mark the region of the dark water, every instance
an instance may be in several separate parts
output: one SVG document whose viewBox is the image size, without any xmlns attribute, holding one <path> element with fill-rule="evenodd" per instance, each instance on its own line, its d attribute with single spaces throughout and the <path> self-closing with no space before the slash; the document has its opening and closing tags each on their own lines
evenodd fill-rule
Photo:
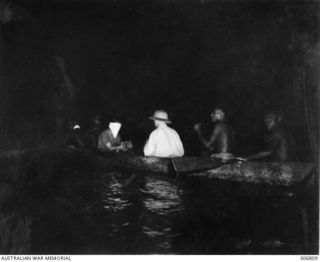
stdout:
<svg viewBox="0 0 320 262">
<path fill-rule="evenodd" d="M 302 224 L 299 206 L 299 200 L 285 193 L 283 189 L 208 179 L 201 177 L 170 174 L 170 175 L 115 170 L 97 171 L 82 163 L 75 163 L 56 170 L 60 178 L 42 187 L 33 187 L 31 192 L 26 192 L 26 197 L 19 197 L 14 204 L 3 213 L 0 223 L 0 233 L 3 253 L 72 254 L 290 254 L 303 253 L 304 248 Z"/>
</svg>

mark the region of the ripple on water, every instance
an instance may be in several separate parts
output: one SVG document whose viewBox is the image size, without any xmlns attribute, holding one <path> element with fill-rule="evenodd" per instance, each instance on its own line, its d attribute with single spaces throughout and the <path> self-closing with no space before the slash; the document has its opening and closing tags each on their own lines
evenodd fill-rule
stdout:
<svg viewBox="0 0 320 262">
<path fill-rule="evenodd" d="M 174 184 L 169 181 L 156 179 L 151 177 L 152 178 L 147 177 L 145 183 L 145 189 L 139 189 L 147 196 L 143 198 L 143 202 L 144 206 L 150 211 L 162 215 L 166 215 L 175 214 L 181 211 L 182 207 L 182 201 L 179 192 L 180 192 L 178 186 Z"/>
<path fill-rule="evenodd" d="M 117 177 L 121 174 L 117 173 L 112 173 L 108 175 L 108 178 L 103 180 L 103 186 L 106 190 L 103 193 L 103 198 L 104 208 L 109 211 L 117 212 L 125 209 L 132 205 L 132 204 L 129 199 L 125 197 L 126 195 L 123 189 L 123 186 L 121 182 L 120 183 Z"/>
<path fill-rule="evenodd" d="M 149 241 L 152 251 L 154 252 L 170 254 L 172 247 L 172 241 L 177 235 L 174 229 L 174 224 L 176 220 L 180 216 L 183 209 L 182 204 L 181 191 L 178 184 L 173 180 L 172 182 L 169 178 L 149 175 L 151 176 L 145 176 L 144 185 L 140 190 L 141 194 L 141 202 L 145 211 L 144 215 L 142 230 L 145 236 Z"/>
</svg>

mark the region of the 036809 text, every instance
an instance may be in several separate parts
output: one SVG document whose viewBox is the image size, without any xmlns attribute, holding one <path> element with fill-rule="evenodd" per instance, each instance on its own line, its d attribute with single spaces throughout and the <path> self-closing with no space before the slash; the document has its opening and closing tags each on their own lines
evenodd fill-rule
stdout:
<svg viewBox="0 0 320 262">
<path fill-rule="evenodd" d="M 300 260 L 318 260 L 318 256 L 301 256 Z"/>
</svg>

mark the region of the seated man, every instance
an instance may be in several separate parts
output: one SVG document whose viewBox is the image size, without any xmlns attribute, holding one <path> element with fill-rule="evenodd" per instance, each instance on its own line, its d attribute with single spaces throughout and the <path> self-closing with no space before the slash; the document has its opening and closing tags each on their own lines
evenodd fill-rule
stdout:
<svg viewBox="0 0 320 262">
<path fill-rule="evenodd" d="M 69 127 L 69 131 L 66 138 L 66 142 L 65 142 L 67 147 L 72 148 L 83 149 L 85 145 L 83 139 L 83 135 L 80 126 L 77 122 L 71 121 L 70 120 Z"/>
<path fill-rule="evenodd" d="M 92 119 L 90 121 L 90 125 L 88 130 L 87 130 L 85 138 L 86 138 L 86 147 L 92 149 L 96 149 L 98 144 L 98 140 L 101 132 L 101 119 L 99 115 L 97 115 Z"/>
<path fill-rule="evenodd" d="M 281 162 L 294 160 L 293 149 L 295 144 L 294 140 L 292 136 L 282 125 L 282 119 L 279 115 L 272 113 L 268 113 L 265 118 L 265 124 L 267 129 L 270 133 L 266 138 L 267 147 L 265 151 L 260 152 L 247 158 L 247 160 L 262 159 L 268 159 L 268 160 Z"/>
<path fill-rule="evenodd" d="M 194 126 L 194 129 L 203 145 L 206 147 L 210 154 L 231 153 L 234 140 L 234 133 L 232 128 L 226 123 L 224 111 L 220 108 L 216 108 L 211 114 L 211 121 L 215 124 L 210 137 L 206 139 L 202 132 L 201 128 L 201 124 L 199 123 Z"/>
<path fill-rule="evenodd" d="M 183 156 L 184 152 L 183 145 L 177 132 L 173 129 L 167 126 L 167 123 L 171 123 L 166 112 L 162 110 L 157 110 L 151 118 L 149 119 L 154 120 L 154 124 L 156 128 L 150 135 L 148 140 L 145 145 L 144 150 L 144 156 L 168 157 L 179 157 Z"/>
<path fill-rule="evenodd" d="M 121 123 L 117 121 L 113 122 L 109 122 L 109 128 L 102 132 L 99 137 L 98 142 L 98 149 L 103 152 L 118 151 L 125 151 L 132 147 L 132 144 L 129 142 L 121 142 L 121 138 L 119 134 L 120 129 L 121 127 Z"/>
</svg>

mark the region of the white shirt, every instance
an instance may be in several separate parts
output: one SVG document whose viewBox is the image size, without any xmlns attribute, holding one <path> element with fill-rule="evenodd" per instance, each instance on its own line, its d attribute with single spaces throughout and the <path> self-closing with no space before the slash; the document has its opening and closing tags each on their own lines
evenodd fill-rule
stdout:
<svg viewBox="0 0 320 262">
<path fill-rule="evenodd" d="M 169 157 L 178 157 L 183 156 L 184 152 L 183 145 L 177 132 L 173 129 L 165 125 L 161 125 L 151 133 L 147 142 L 144 148 L 144 156 Z"/>
</svg>

